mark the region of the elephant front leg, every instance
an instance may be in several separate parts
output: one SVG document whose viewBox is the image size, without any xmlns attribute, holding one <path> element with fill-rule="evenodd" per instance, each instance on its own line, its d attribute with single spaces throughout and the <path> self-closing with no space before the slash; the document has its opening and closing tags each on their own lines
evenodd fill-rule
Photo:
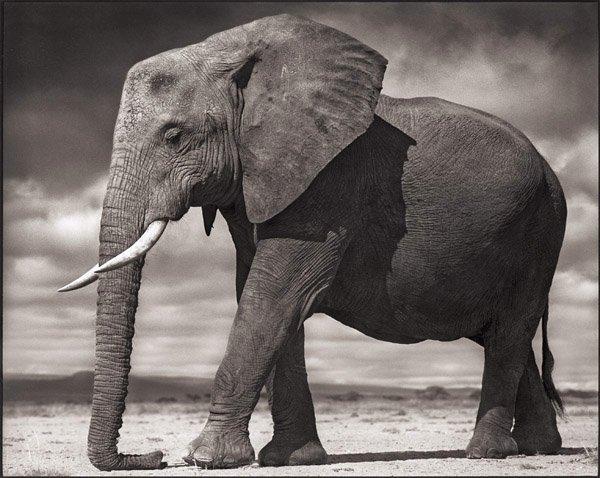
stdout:
<svg viewBox="0 0 600 478">
<path fill-rule="evenodd" d="M 298 330 L 302 322 L 309 314 L 313 303 L 320 293 L 326 289 L 335 275 L 345 243 L 343 234 L 329 233 L 325 241 L 321 242 L 273 238 L 260 241 L 242 294 L 229 338 L 225 356 L 218 370 L 213 387 L 209 418 L 200 436 L 190 443 L 187 455 L 183 458 L 187 463 L 211 468 L 229 468 L 251 463 L 254 459 L 254 452 L 248 437 L 248 422 L 269 374 L 279 359 L 286 343 Z"/>
<path fill-rule="evenodd" d="M 322 446 L 317 433 L 315 415 L 305 367 L 304 348 L 304 326 L 301 326 L 297 333 L 288 340 L 279 358 L 266 383 L 272 414 L 274 426 L 274 434 L 272 440 L 259 452 L 259 463 L 263 466 L 300 465 L 323 464 L 327 462 L 327 454 Z"/>
</svg>

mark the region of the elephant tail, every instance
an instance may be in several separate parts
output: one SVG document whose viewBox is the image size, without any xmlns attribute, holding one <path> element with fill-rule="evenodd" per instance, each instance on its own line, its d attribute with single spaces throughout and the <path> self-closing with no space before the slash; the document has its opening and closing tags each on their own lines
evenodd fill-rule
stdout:
<svg viewBox="0 0 600 478">
<path fill-rule="evenodd" d="M 554 384 L 552 377 L 552 373 L 554 366 L 554 359 L 548 343 L 547 325 L 548 321 L 548 302 L 547 304 L 542 319 L 542 337 L 543 341 L 542 346 L 542 380 L 545 392 L 559 416 L 564 417 L 564 407 L 560 396 Z"/>
</svg>

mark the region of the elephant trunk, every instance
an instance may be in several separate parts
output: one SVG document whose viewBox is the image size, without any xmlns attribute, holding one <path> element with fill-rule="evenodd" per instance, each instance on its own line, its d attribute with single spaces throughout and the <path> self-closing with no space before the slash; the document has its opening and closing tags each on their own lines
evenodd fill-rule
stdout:
<svg viewBox="0 0 600 478">
<path fill-rule="evenodd" d="M 95 365 L 92 410 L 88 439 L 88 456 L 93 465 L 100 470 L 139 469 L 151 469 L 160 468 L 163 454 L 159 451 L 144 455 L 126 455 L 118 453 L 117 444 L 127 392 L 135 317 L 138 301 L 138 295 L 144 258 L 142 257 L 118 269 L 101 274 L 98 289 L 96 328 Z M 139 238 L 144 226 L 144 210 L 139 199 L 141 195 L 129 169 L 126 178 L 122 166 L 111 167 L 111 175 L 103 207 L 100 236 L 99 263 L 101 265 L 122 252 Z M 122 158 L 113 158 L 113 166 L 122 164 Z"/>
</svg>

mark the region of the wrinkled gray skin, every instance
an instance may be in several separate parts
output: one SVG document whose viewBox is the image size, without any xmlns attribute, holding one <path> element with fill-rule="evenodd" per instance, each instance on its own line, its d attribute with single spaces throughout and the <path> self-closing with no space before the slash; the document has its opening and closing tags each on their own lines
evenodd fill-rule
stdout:
<svg viewBox="0 0 600 478">
<path fill-rule="evenodd" d="M 248 423 L 262 387 L 267 385 L 274 422 L 274 438 L 258 455 L 262 465 L 322 463 L 328 458 L 319 441 L 304 362 L 304 319 L 320 311 L 370 336 L 395 343 L 471 338 L 486 348 L 482 395 L 473 437 L 466 449 L 469 457 L 502 457 L 517 453 L 555 453 L 561 446 L 553 405 L 561 405 L 551 380 L 552 358 L 546 338 L 548 295 L 564 234 L 566 206 L 558 179 L 530 142 L 512 126 L 485 113 L 435 98 L 396 99 L 379 95 L 386 62 L 378 53 L 335 30 L 295 16 L 269 17 L 211 37 L 203 43 L 157 55 L 134 66 L 128 73 L 116 126 L 110 176 L 102 214 L 99 257 L 101 264 L 129 247 L 154 219 L 179 220 L 191 206 L 202 206 L 208 233 L 218 209 L 227 221 L 236 249 L 237 311 L 225 355 L 215 378 L 208 420 L 200 434 L 188 447 L 186 462 L 218 468 L 249 464 L 256 456 L 248 438 Z M 117 453 L 117 441 L 126 399 L 134 323 L 143 258 L 101 276 L 98 289 L 95 381 L 88 450 L 91 462 L 101 470 L 159 468 L 163 454 L 125 455 Z M 544 332 L 544 362 L 540 378 L 531 343 L 541 318 Z"/>
</svg>

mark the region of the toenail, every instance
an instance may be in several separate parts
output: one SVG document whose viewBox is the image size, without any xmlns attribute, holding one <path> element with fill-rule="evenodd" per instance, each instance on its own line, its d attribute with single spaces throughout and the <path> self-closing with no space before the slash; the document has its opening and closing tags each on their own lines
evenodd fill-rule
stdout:
<svg viewBox="0 0 600 478">
<path fill-rule="evenodd" d="M 500 453 L 497 449 L 493 448 L 492 448 L 488 450 L 488 456 L 492 458 L 496 458 L 500 457 L 501 454 Z"/>
<path fill-rule="evenodd" d="M 475 448 L 471 450 L 470 456 L 473 458 L 480 458 L 482 457 L 482 453 L 480 449 L 479 448 Z"/>
</svg>

